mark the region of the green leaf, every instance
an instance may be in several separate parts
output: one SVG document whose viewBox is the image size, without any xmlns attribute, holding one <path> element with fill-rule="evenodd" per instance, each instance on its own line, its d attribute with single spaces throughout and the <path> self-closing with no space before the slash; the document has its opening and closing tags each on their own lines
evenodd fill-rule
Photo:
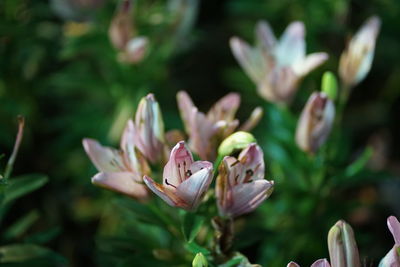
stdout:
<svg viewBox="0 0 400 267">
<path fill-rule="evenodd" d="M 191 242 L 195 239 L 201 228 L 205 220 L 206 219 L 202 216 L 197 215 L 193 213 L 187 212 L 181 209 L 180 213 L 182 220 L 182 232 L 187 242 Z"/>
<path fill-rule="evenodd" d="M 14 244 L 0 247 L 0 263 L 6 263 L 21 262 L 37 258 L 45 258 L 52 261 L 62 263 L 66 262 L 64 258 L 58 254 L 46 248 L 32 244 Z"/>
<path fill-rule="evenodd" d="M 356 160 L 345 169 L 345 176 L 350 177 L 355 175 L 361 171 L 365 166 L 371 157 L 373 153 L 373 149 L 371 147 L 367 147 L 364 151 L 358 158 L 357 160 Z"/>
<path fill-rule="evenodd" d="M 37 174 L 32 174 L 30 175 L 26 175 L 18 178 L 8 179 L 8 186 L 5 192 L 4 205 L 11 202 L 29 193 L 38 189 L 48 182 L 48 177 L 43 175 Z"/>
<path fill-rule="evenodd" d="M 199 245 L 195 242 L 189 242 L 191 243 L 187 243 L 185 247 L 186 247 L 187 250 L 195 254 L 200 253 L 201 253 L 206 256 L 210 255 L 212 253 L 209 250 Z"/>
<path fill-rule="evenodd" d="M 29 227 L 31 227 L 34 222 L 39 218 L 39 214 L 37 210 L 33 210 L 21 218 L 15 223 L 5 231 L 4 236 L 7 239 L 11 239 L 16 238 L 26 232 Z"/>
</svg>

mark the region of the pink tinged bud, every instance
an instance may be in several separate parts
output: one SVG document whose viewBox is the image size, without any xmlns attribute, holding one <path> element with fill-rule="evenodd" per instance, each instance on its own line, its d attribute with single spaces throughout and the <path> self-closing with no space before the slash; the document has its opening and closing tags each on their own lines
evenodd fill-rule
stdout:
<svg viewBox="0 0 400 267">
<path fill-rule="evenodd" d="M 241 152 L 238 158 L 230 157 L 225 157 L 220 167 L 220 173 L 217 179 L 216 194 L 219 211 L 222 216 L 236 217 L 252 211 L 262 203 L 272 193 L 273 185 L 273 181 L 268 181 L 264 179 L 264 174 L 265 170 L 263 157 L 263 153 L 260 147 L 253 143 Z"/>
<path fill-rule="evenodd" d="M 136 114 L 135 120 L 136 132 L 135 139 L 135 143 L 138 148 L 143 154 L 143 155 L 153 163 L 155 163 L 161 160 L 164 154 L 165 147 L 164 144 L 164 123 L 162 117 L 160 108 L 158 103 L 155 99 L 153 94 L 148 94 L 146 97 L 142 98 L 139 104 Z"/>
<path fill-rule="evenodd" d="M 146 176 L 143 178 L 147 186 L 156 194 L 171 206 L 179 207 L 188 210 L 194 210 L 198 207 L 212 180 L 212 172 L 213 168 L 212 163 L 205 161 L 198 161 L 194 162 L 191 152 L 186 147 L 185 142 L 181 141 L 172 149 L 169 160 L 164 168 L 163 179 L 163 183 L 162 185 L 155 182 L 149 177 Z"/>
<path fill-rule="evenodd" d="M 355 240 L 353 231 L 351 227 L 344 221 L 340 220 L 331 228 L 328 234 L 328 245 L 330 257 L 330 261 L 332 266 L 339 267 L 361 267 L 360 262 L 358 250 Z"/>
<path fill-rule="evenodd" d="M 310 97 L 300 116 L 297 126 L 296 135 L 296 142 L 301 149 L 312 154 L 318 150 L 320 146 L 324 144 L 330 133 L 335 117 L 335 108 L 332 100 L 330 100 L 324 92 L 314 92 Z"/>
<path fill-rule="evenodd" d="M 133 38 L 127 43 L 125 50 L 120 54 L 120 60 L 123 62 L 134 63 L 138 63 L 142 61 L 146 55 L 146 54 L 148 47 L 149 42 L 147 37 L 144 37 L 141 36 Z"/>
<path fill-rule="evenodd" d="M 128 43 L 131 38 L 133 37 L 134 33 L 132 15 L 132 4 L 130 0 L 122 0 L 120 6 L 118 7 L 115 15 L 111 22 L 109 29 L 109 37 L 112 44 L 115 48 L 120 50 L 124 50 Z"/>
<path fill-rule="evenodd" d="M 379 267 L 395 267 L 400 266 L 400 224 L 396 217 L 392 216 L 390 216 L 387 220 L 387 224 L 389 229 L 393 236 L 395 243 L 393 247 L 380 262 Z"/>
<path fill-rule="evenodd" d="M 288 263 L 287 267 L 300 267 L 298 264 L 292 261 L 293 262 Z"/>
<path fill-rule="evenodd" d="M 316 261 L 310 266 L 313 267 L 330 267 L 330 266 L 329 262 L 325 259 L 320 259 Z"/>
<path fill-rule="evenodd" d="M 342 80 L 347 86 L 354 86 L 363 80 L 368 73 L 370 71 L 374 55 L 375 45 L 380 28 L 381 22 L 378 17 L 375 16 L 368 19 L 361 28 L 351 40 L 348 46 L 341 56 L 339 66 L 339 73 Z"/>
</svg>

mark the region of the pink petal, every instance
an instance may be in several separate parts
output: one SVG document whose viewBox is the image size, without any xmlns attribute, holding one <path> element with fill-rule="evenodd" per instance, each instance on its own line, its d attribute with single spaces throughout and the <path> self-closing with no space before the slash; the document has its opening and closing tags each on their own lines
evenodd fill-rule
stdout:
<svg viewBox="0 0 400 267">
<path fill-rule="evenodd" d="M 135 142 L 134 144 L 136 132 L 135 134 L 135 128 L 132 120 L 128 120 L 124 131 L 121 140 L 121 149 L 124 153 L 128 162 L 129 162 L 129 166 L 131 166 L 133 170 L 138 171 L 140 170 L 140 164 L 137 157 L 135 149 Z"/>
<path fill-rule="evenodd" d="M 263 109 L 260 107 L 256 107 L 252 112 L 250 116 L 247 120 L 240 128 L 241 131 L 245 131 L 249 132 L 250 131 L 255 127 L 257 126 L 261 119 L 263 115 Z"/>
<path fill-rule="evenodd" d="M 394 245 L 390 251 L 386 254 L 384 258 L 383 257 L 379 265 L 379 266 L 386 267 L 396 267 L 400 266 L 400 257 L 398 253 L 398 251 L 400 248 L 400 246 L 398 246 Z"/>
<path fill-rule="evenodd" d="M 236 37 L 230 38 L 230 46 L 233 54 L 239 64 L 250 78 L 253 82 L 257 84 L 262 81 L 266 73 L 267 66 L 266 59 L 262 53 L 260 49 L 250 47 L 247 43 Z"/>
<path fill-rule="evenodd" d="M 251 177 L 246 179 L 248 182 L 250 178 L 252 180 L 257 180 L 264 179 L 265 169 L 264 159 L 264 155 L 262 150 L 257 144 L 253 143 L 252 143 L 245 149 L 240 153 L 238 158 L 241 163 L 243 164 L 243 168 L 245 172 L 243 176 L 240 181 L 241 182 L 245 182 L 244 179 L 250 175 L 247 173 L 251 173 Z"/>
<path fill-rule="evenodd" d="M 189 210 L 193 210 L 197 208 L 205 194 L 211 182 L 213 177 L 212 172 L 212 165 L 211 168 L 202 169 L 198 171 L 191 176 L 179 185 L 177 188 L 176 194 L 185 201 Z"/>
<path fill-rule="evenodd" d="M 392 216 L 390 216 L 387 220 L 388 227 L 392 234 L 394 238 L 395 242 L 396 245 L 400 246 L 400 224 L 396 217 Z"/>
<path fill-rule="evenodd" d="M 257 40 L 261 43 L 263 47 L 269 50 L 272 50 L 275 45 L 277 41 L 271 28 L 268 22 L 264 21 L 259 21 L 257 24 L 256 28 L 256 32 Z"/>
<path fill-rule="evenodd" d="M 192 118 L 193 109 L 196 109 L 189 95 L 184 91 L 180 91 L 177 95 L 177 100 L 180 113 L 181 116 L 184 123 L 185 128 L 186 132 L 190 135 L 192 133 L 192 129 L 193 125 Z"/>
<path fill-rule="evenodd" d="M 279 66 L 289 66 L 298 61 L 302 60 L 305 55 L 305 42 L 304 38 L 305 32 L 305 28 L 303 23 L 299 21 L 291 23 L 286 29 L 279 41 L 279 43 L 276 48 L 275 55 L 278 62 Z"/>
<path fill-rule="evenodd" d="M 329 57 L 327 53 L 321 52 L 319 53 L 314 53 L 310 54 L 307 56 L 302 60 L 297 62 L 292 66 L 294 71 L 297 76 L 302 77 L 306 75 L 313 70 L 326 61 Z"/>
<path fill-rule="evenodd" d="M 234 217 L 253 211 L 256 208 L 272 193 L 272 189 L 273 183 L 266 180 L 257 180 L 251 183 L 241 184 L 234 187 L 232 192 L 233 204 L 230 208 L 223 213 L 229 214 Z"/>
<path fill-rule="evenodd" d="M 240 95 L 236 93 L 229 93 L 214 104 L 210 110 L 207 114 L 207 119 L 208 119 L 213 122 L 216 122 L 222 120 L 227 121 L 229 122 L 234 120 L 236 112 L 240 105 Z"/>
<path fill-rule="evenodd" d="M 196 161 L 191 164 L 190 169 L 193 174 L 203 169 L 207 169 L 213 168 L 213 164 L 211 162 L 207 161 Z"/>
<path fill-rule="evenodd" d="M 330 266 L 329 262 L 325 259 L 320 259 L 316 261 L 310 266 L 313 267 L 330 267 Z"/>
<path fill-rule="evenodd" d="M 154 180 L 147 176 L 143 176 L 143 180 L 149 189 L 152 191 L 162 199 L 168 204 L 171 206 L 185 206 L 185 205 L 184 201 L 177 196 L 176 196 L 174 191 L 172 191 L 168 188 L 165 188 L 164 186 L 154 182 Z"/>
<path fill-rule="evenodd" d="M 137 199 L 144 199 L 148 197 L 148 192 L 146 186 L 142 183 L 141 178 L 133 173 L 129 172 L 102 172 L 95 175 L 92 179 L 92 183 L 99 186 L 118 192 L 119 192 Z"/>
<path fill-rule="evenodd" d="M 214 160 L 216 156 L 216 152 L 215 135 L 218 129 L 215 125 L 206 118 L 205 114 L 194 109 L 192 110 L 191 119 L 193 123 L 192 131 L 190 137 L 190 147 L 199 155 L 201 159 L 206 160 Z"/>
<path fill-rule="evenodd" d="M 104 172 L 118 172 L 126 170 L 126 169 L 123 163 L 123 160 L 119 151 L 118 150 L 100 145 L 100 143 L 93 139 L 85 138 L 82 143 L 87 154 L 93 163 L 99 171 Z"/>
<path fill-rule="evenodd" d="M 231 188 L 236 185 L 245 178 L 242 177 L 245 176 L 245 170 L 243 164 L 241 164 L 239 160 L 234 157 L 228 156 L 227 156 L 223 158 L 224 170 L 226 171 L 228 187 Z"/>
<path fill-rule="evenodd" d="M 172 189 L 178 187 L 178 185 L 186 180 L 191 174 L 191 170 L 189 169 L 193 162 L 193 158 L 191 153 L 186 146 L 185 142 L 181 141 L 172 149 L 169 160 L 164 168 L 163 177 L 163 185 L 168 188 Z"/>
<path fill-rule="evenodd" d="M 298 264 L 292 261 L 293 262 L 288 263 L 287 267 L 300 267 Z"/>
</svg>

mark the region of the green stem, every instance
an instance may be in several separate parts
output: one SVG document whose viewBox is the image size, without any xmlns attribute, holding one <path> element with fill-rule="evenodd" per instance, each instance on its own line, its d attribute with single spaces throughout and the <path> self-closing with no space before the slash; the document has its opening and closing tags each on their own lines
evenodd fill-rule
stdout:
<svg viewBox="0 0 400 267">
<path fill-rule="evenodd" d="M 4 177 L 1 177 L 0 175 L 0 179 L 7 179 L 10 177 L 13 167 L 16 157 L 18 153 L 19 148 L 22 140 L 24 127 L 24 117 L 20 116 L 18 116 L 18 131 L 16 139 L 14 146 L 13 151 L 7 163 L 4 174 Z"/>
</svg>

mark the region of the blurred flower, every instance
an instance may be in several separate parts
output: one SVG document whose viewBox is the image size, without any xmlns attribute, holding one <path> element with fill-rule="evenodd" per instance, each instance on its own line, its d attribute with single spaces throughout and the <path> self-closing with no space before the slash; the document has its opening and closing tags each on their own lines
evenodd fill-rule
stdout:
<svg viewBox="0 0 400 267">
<path fill-rule="evenodd" d="M 379 265 L 379 267 L 395 267 L 400 266 L 400 224 L 396 217 L 392 216 L 390 216 L 387 220 L 387 224 L 389 229 L 392 234 L 395 241 L 395 245 L 393 247 L 381 261 Z"/>
<path fill-rule="evenodd" d="M 316 152 L 325 142 L 330 133 L 335 117 L 335 107 L 333 101 L 323 92 L 314 92 L 310 97 L 300 116 L 297 126 L 296 135 L 296 143 L 301 149 L 312 154 Z"/>
<path fill-rule="evenodd" d="M 360 262 L 358 250 L 354 236 L 351 226 L 342 220 L 340 220 L 331 228 L 328 234 L 328 244 L 330 259 L 332 266 L 337 267 L 361 267 Z"/>
<path fill-rule="evenodd" d="M 325 259 L 320 259 L 316 261 L 310 266 L 313 267 L 330 267 L 330 266 L 329 262 Z M 287 266 L 288 267 L 301 267 L 298 264 L 294 262 L 290 262 Z"/>
<path fill-rule="evenodd" d="M 120 6 L 118 7 L 115 15 L 111 22 L 109 29 L 109 37 L 111 42 L 116 49 L 120 51 L 118 57 L 121 62 L 133 63 L 137 63 L 141 61 L 145 56 L 149 41 L 147 37 L 140 36 L 136 36 L 134 26 L 133 18 L 132 13 L 133 5 L 131 0 L 122 0 Z"/>
<path fill-rule="evenodd" d="M 264 178 L 265 168 L 264 164 L 263 153 L 260 147 L 254 143 L 252 143 L 240 153 L 238 159 L 234 157 L 226 156 L 220 166 L 219 175 L 217 178 L 216 191 L 217 203 L 220 215 L 222 216 L 235 217 L 252 211 L 262 203 L 265 199 L 269 197 L 273 190 L 274 182 L 265 180 Z"/>
<path fill-rule="evenodd" d="M 153 94 L 148 94 L 147 96 L 142 98 L 138 106 L 135 117 L 135 123 L 136 133 L 134 137 L 135 144 L 145 157 L 153 163 L 163 161 L 166 153 L 165 150 L 164 125 L 159 105 L 155 98 Z"/>
<path fill-rule="evenodd" d="M 134 138 L 136 135 L 136 130 L 133 123 L 130 119 L 127 124 L 121 139 L 120 150 L 102 146 L 95 140 L 87 138 L 83 139 L 83 145 L 86 152 L 93 163 L 99 171 L 92 179 L 92 183 L 99 186 L 122 193 L 137 199 L 144 199 L 148 197 L 148 191 L 142 180 L 143 175 L 149 173 L 149 168 L 146 161 L 137 150 L 134 143 Z"/>
<path fill-rule="evenodd" d="M 64 20 L 83 21 L 90 19 L 90 16 L 93 15 L 95 10 L 99 8 L 104 4 L 104 0 L 50 0 L 51 7 L 56 14 Z"/>
<path fill-rule="evenodd" d="M 181 141 L 172 149 L 169 160 L 164 168 L 162 185 L 155 182 L 149 177 L 146 176 L 143 178 L 147 186 L 157 195 L 170 205 L 182 208 L 188 210 L 195 210 L 199 205 L 211 182 L 213 177 L 212 174 L 213 167 L 211 162 L 205 161 L 194 161 L 191 153 L 187 148 L 184 141 Z"/>
<path fill-rule="evenodd" d="M 280 40 L 277 41 L 268 23 L 264 21 L 259 21 L 256 27 L 256 32 L 257 46 L 253 47 L 249 46 L 246 42 L 237 37 L 232 37 L 230 41 L 231 49 L 236 59 L 252 81 L 256 84 L 258 92 L 262 97 L 269 101 L 277 103 L 286 103 L 290 102 L 296 91 L 300 80 L 311 71 L 323 63 L 329 56 L 325 53 L 314 53 L 306 56 L 306 47 L 304 37 L 305 33 L 304 24 L 298 21 L 292 23 L 287 27 Z"/>
<path fill-rule="evenodd" d="M 201 159 L 208 160 L 214 160 L 216 157 L 216 149 L 219 143 L 225 138 L 234 132 L 239 125 L 239 121 L 235 117 L 236 112 L 240 104 L 240 96 L 235 93 L 231 93 L 225 96 L 213 105 L 207 114 L 200 112 L 194 105 L 189 95 L 186 92 L 182 91 L 177 94 L 178 104 L 182 119 L 184 123 L 186 131 L 190 138 L 190 147 L 199 155 Z M 262 114 L 257 107 L 255 112 L 245 124 L 246 130 L 250 130 L 260 121 Z"/>
<path fill-rule="evenodd" d="M 364 79 L 370 70 L 373 59 L 376 40 L 380 27 L 381 22 L 378 17 L 375 16 L 368 19 L 361 28 L 351 40 L 348 46 L 341 56 L 339 66 L 339 73 L 343 83 L 347 86 L 354 86 Z"/>
</svg>

